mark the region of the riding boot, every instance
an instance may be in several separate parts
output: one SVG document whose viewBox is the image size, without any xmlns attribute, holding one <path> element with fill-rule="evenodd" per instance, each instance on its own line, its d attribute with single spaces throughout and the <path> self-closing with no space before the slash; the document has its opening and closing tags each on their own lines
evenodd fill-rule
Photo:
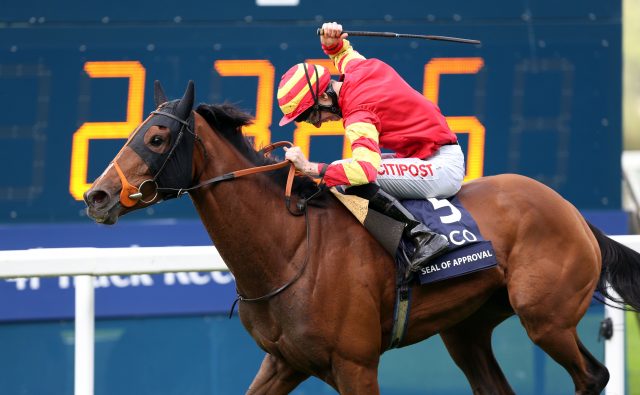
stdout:
<svg viewBox="0 0 640 395">
<path fill-rule="evenodd" d="M 369 201 L 370 208 L 405 224 L 403 235 L 409 239 L 415 247 L 415 251 L 411 257 L 410 262 L 409 270 L 414 272 L 418 271 L 432 258 L 443 252 L 447 247 L 449 242 L 446 236 L 434 232 L 425 225 L 416 219 L 398 200 L 381 189 L 379 189 L 376 193 Z"/>
</svg>

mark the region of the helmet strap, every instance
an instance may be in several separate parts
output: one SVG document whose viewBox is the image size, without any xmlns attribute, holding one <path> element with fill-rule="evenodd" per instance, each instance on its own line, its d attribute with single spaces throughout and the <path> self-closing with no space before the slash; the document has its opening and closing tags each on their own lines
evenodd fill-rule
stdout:
<svg viewBox="0 0 640 395">
<path fill-rule="evenodd" d="M 319 105 L 319 76 L 316 65 L 313 65 L 314 69 L 315 77 L 316 75 L 315 93 L 313 92 L 313 88 L 309 74 L 305 65 L 304 69 L 305 75 L 310 91 L 311 94 L 314 101 L 314 110 L 317 110 Z"/>
<path fill-rule="evenodd" d="M 314 94 L 313 87 L 309 74 L 306 67 L 304 67 L 305 75 L 314 103 L 312 107 L 313 111 L 321 111 L 319 110 L 327 111 L 336 115 L 342 118 L 342 112 L 338 104 L 338 98 L 337 94 L 333 88 L 331 81 L 329 83 L 325 91 L 330 98 L 331 98 L 332 104 L 331 106 L 321 105 L 319 102 L 319 98 L 320 94 L 319 89 L 319 77 L 317 67 L 316 65 L 313 65 L 316 77 L 315 90 Z"/>
</svg>

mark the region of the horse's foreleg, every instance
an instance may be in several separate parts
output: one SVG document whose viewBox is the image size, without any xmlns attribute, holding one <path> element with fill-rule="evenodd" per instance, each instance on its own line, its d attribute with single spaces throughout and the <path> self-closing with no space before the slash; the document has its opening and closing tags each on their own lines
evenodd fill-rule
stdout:
<svg viewBox="0 0 640 395">
<path fill-rule="evenodd" d="M 332 366 L 334 386 L 340 394 L 367 395 L 379 395 L 378 373 L 377 371 L 378 363 L 377 359 L 373 364 L 363 364 L 361 363 L 334 357 Z"/>
<path fill-rule="evenodd" d="M 266 354 L 259 370 L 248 390 L 246 395 L 279 394 L 288 394 L 298 385 L 309 377 L 307 374 L 297 371 L 292 368 L 284 361 L 269 354 Z"/>
<path fill-rule="evenodd" d="M 471 386 L 474 394 L 514 394 L 514 393 L 496 360 L 492 350 L 491 337 L 494 328 L 505 319 L 514 313 L 509 309 L 497 307 L 490 302 L 471 316 L 449 329 L 440 333 L 443 340 L 452 358 L 465 375 Z"/>
</svg>

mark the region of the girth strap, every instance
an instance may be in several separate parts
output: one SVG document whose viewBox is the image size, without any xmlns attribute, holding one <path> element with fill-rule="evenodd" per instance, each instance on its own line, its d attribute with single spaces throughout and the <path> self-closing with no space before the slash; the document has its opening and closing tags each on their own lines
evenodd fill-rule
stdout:
<svg viewBox="0 0 640 395">
<path fill-rule="evenodd" d="M 393 326 L 391 334 L 391 339 L 389 349 L 397 348 L 404 338 L 406 332 L 409 319 L 411 288 L 408 281 L 400 281 L 396 287 L 396 299 L 395 304 Z"/>
</svg>

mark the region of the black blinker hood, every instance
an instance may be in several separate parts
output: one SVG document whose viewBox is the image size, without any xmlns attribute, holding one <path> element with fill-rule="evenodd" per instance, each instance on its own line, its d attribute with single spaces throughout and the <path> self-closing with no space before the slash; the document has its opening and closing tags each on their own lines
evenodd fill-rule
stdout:
<svg viewBox="0 0 640 395">
<path fill-rule="evenodd" d="M 156 80 L 154 96 L 158 108 L 141 124 L 127 144 L 132 149 L 138 154 L 147 165 L 159 188 L 184 189 L 192 185 L 192 169 L 193 151 L 195 143 L 194 122 L 192 111 L 194 100 L 194 83 L 190 81 L 182 99 L 167 101 L 160 83 Z M 145 144 L 143 139 L 151 126 L 162 126 L 170 129 L 170 149 L 161 154 L 150 150 Z M 178 197 L 177 191 L 161 195 L 163 200 Z"/>
</svg>

